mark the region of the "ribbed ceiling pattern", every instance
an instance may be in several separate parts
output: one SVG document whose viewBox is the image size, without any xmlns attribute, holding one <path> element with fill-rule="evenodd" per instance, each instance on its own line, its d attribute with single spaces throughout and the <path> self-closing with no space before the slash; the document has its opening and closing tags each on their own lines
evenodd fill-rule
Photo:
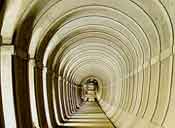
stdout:
<svg viewBox="0 0 175 128">
<path fill-rule="evenodd" d="M 67 118 L 74 112 L 81 103 L 81 99 L 80 95 L 82 82 L 91 76 L 99 82 L 99 89 L 97 93 L 97 99 L 102 109 L 117 128 L 173 128 L 174 124 L 173 120 L 175 112 L 173 99 L 174 99 L 174 82 L 175 81 L 173 72 L 174 58 L 174 34 L 173 29 L 175 26 L 175 20 L 174 16 L 175 4 L 174 0 L 113 0 L 53 0 L 47 1 L 37 0 L 31 2 L 30 5 L 25 2 L 20 1 L 21 12 L 10 20 L 9 17 L 11 11 L 15 11 L 10 8 L 11 3 L 7 1 L 7 7 L 1 31 L 2 39 L 2 43 L 7 44 L 11 44 L 7 40 L 13 37 L 12 43 L 15 47 L 15 56 L 13 69 L 16 84 L 15 89 L 19 94 L 16 98 L 16 113 L 21 119 L 24 115 L 25 109 L 19 110 L 21 102 L 19 97 L 25 89 L 29 92 L 26 96 L 26 104 L 30 101 L 31 119 L 36 126 L 40 125 L 41 128 L 46 125 L 50 128 L 63 125 Z M 18 86 L 19 82 L 23 78 L 28 81 L 23 83 L 26 87 L 20 90 Z M 22 127 L 24 122 L 19 120 Z M 14 26 L 10 26 L 12 21 Z"/>
</svg>

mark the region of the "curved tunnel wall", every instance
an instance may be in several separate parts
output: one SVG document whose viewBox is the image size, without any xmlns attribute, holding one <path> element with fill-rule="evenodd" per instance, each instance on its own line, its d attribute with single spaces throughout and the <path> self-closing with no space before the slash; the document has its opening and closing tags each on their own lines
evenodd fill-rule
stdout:
<svg viewBox="0 0 175 128">
<path fill-rule="evenodd" d="M 84 1 L 80 0 L 65 0 L 59 1 L 53 0 L 49 1 L 45 0 L 27 1 L 17 0 L 15 3 L 9 0 L 4 2 L 1 11 L 1 51 L 1 105 L 0 109 L 1 113 L 1 126 L 7 128 L 42 127 L 40 128 L 63 126 L 65 121 L 70 117 L 71 113 L 75 112 L 82 102 L 80 98 L 81 86 L 81 81 L 89 76 L 93 76 L 100 81 L 99 88 L 97 95 L 98 101 L 103 110 L 116 127 L 123 128 L 140 128 L 144 127 L 153 128 L 173 128 L 175 116 L 174 91 L 175 80 L 174 63 L 174 34 L 175 20 L 174 16 L 175 4 L 174 0 L 165 1 L 151 0 L 146 1 L 136 0 L 88 0 Z"/>
</svg>

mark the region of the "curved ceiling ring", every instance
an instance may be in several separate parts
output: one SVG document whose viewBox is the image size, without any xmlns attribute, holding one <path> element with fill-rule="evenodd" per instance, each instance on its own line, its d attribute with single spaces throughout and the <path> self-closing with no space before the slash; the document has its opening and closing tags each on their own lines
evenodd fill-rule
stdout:
<svg viewBox="0 0 175 128">
<path fill-rule="evenodd" d="M 69 70 L 70 71 L 64 72 L 67 74 L 64 74 L 64 77 L 68 76 L 67 77 L 69 76 L 69 72 L 73 72 L 71 70 L 75 69 L 76 67 L 72 67 L 74 68 Z M 77 69 L 79 68 L 79 64 L 77 67 Z M 112 68 L 111 65 L 110 67 Z M 86 58 L 87 58 L 87 57 L 86 56 Z M 109 64 L 108 65 L 109 67 Z M 66 69 L 65 68 L 65 70 L 66 70 Z M 114 69 L 113 68 L 113 70 L 114 70 Z M 120 69 L 120 71 L 121 71 L 121 70 Z"/>
<path fill-rule="evenodd" d="M 79 36 L 84 37 L 84 35 L 90 37 L 88 36 L 93 35 L 93 32 L 95 36 L 99 37 L 104 35 L 104 38 L 106 36 L 110 36 L 112 38 L 112 36 L 112 35 L 105 33 L 94 31 L 89 31 L 87 32 L 83 32 L 73 37 L 73 38 L 77 37 L 78 39 Z M 59 51 L 58 52 L 60 55 L 64 50 L 65 48 L 70 47 L 68 46 L 73 44 L 71 43 L 75 43 L 71 41 L 74 39 L 72 39 L 68 42 L 67 40 L 65 44 L 64 42 L 63 45 L 59 44 L 62 45 L 58 47 L 57 45 L 58 48 L 55 48 L 55 51 Z M 135 54 L 135 56 L 139 57 L 137 56 L 139 56 L 136 50 L 134 49 L 136 48 L 129 47 L 125 45 L 123 41 L 121 41 L 122 40 L 116 37 L 113 37 L 114 38 L 118 39 L 119 40 L 123 43 L 116 42 L 117 44 L 120 43 L 118 44 L 123 45 L 129 50 L 133 49 L 133 50 Z M 53 64 L 54 66 L 55 61 Z M 128 40 L 127 42 L 129 42 Z M 85 35 L 86 34 L 88 35 Z"/>
<path fill-rule="evenodd" d="M 73 79 L 77 77 L 76 75 L 75 72 L 77 72 L 77 71 L 82 66 L 82 64 L 86 64 L 85 62 L 87 62 L 85 61 L 85 62 L 81 62 L 81 63 L 79 63 L 79 67 L 78 68 L 76 67 L 70 71 L 70 73 L 67 76 L 68 79 L 70 79 L 71 81 L 74 81 L 75 79 Z M 108 65 L 106 63 L 105 66 L 106 68 L 108 68 Z M 114 72 L 112 69 L 110 69 L 111 70 L 111 72 Z M 93 60 L 90 61 L 92 63 Z M 106 76 L 105 78 L 107 78 Z M 99 60 L 100 61 L 100 60 Z M 115 72 L 116 72 L 116 71 Z M 109 76 L 109 75 L 108 75 Z"/>
<path fill-rule="evenodd" d="M 76 20 L 82 18 L 82 17 L 79 17 L 79 18 L 74 19 L 70 21 L 65 22 L 65 24 L 62 25 L 65 25 L 66 23 L 68 23 L 74 20 Z M 91 17 L 86 15 L 86 16 L 83 16 L 83 17 Z M 99 16 L 99 15 L 91 15 L 91 16 Z M 109 18 L 108 16 L 107 18 L 114 20 L 113 18 Z M 106 16 L 101 16 L 101 17 L 106 17 Z M 120 22 L 116 20 L 115 21 Z M 144 32 L 146 36 L 146 33 Z M 144 30 L 143 30 L 144 31 Z"/>
<path fill-rule="evenodd" d="M 67 73 L 72 72 L 71 70 L 64 75 L 68 77 L 69 74 Z M 120 71 L 121 72 L 121 68 Z M 77 66 L 77 68 L 78 68 L 78 67 Z M 121 75 L 122 75 L 123 74 L 121 74 Z"/>
<path fill-rule="evenodd" d="M 121 42 L 123 43 L 121 43 L 117 42 L 113 44 L 118 45 L 119 44 L 125 46 L 128 50 L 129 51 L 133 48 L 130 47 L 129 49 L 127 45 L 126 46 L 122 40 L 117 37 L 113 37 L 108 34 L 105 33 L 105 34 L 101 32 L 93 31 L 89 31 L 85 33 L 85 32 L 79 34 L 75 36 L 71 39 L 66 41 L 66 42 L 63 43 L 63 45 L 59 46 L 59 49 L 56 49 L 60 54 L 62 54 L 60 53 L 64 51 L 64 49 L 66 49 L 71 45 L 74 43 L 76 43 L 76 41 L 71 41 L 76 39 L 73 39 L 77 37 L 78 38 L 79 36 L 81 40 L 83 38 L 94 37 L 92 36 L 100 38 L 101 37 L 105 39 L 108 39 L 104 37 L 107 36 L 105 37 L 109 36 L 111 36 L 107 38 L 110 40 L 112 40 L 112 38 L 116 39 L 116 41 L 119 40 Z M 95 35 L 92 35 L 92 33 L 95 33 Z M 135 51 L 133 50 L 135 54 L 136 54 Z M 134 55 L 136 56 L 138 55 Z M 88 35 L 85 35 L 86 34 Z M 122 47 L 121 48 L 122 50 Z"/>
<path fill-rule="evenodd" d="M 79 86 L 81 80 L 86 77 L 90 75 L 93 75 L 102 79 L 103 86 L 107 86 L 107 85 L 103 83 L 109 83 L 110 80 L 106 78 L 111 77 L 107 75 L 110 74 L 111 70 L 110 72 L 110 69 L 105 69 L 107 68 L 103 69 L 101 69 L 95 70 L 98 72 L 94 72 L 91 70 L 85 70 L 89 68 L 88 66 L 89 66 L 88 64 L 84 62 L 84 65 L 80 65 L 82 66 L 76 71 L 75 69 L 75 71 L 72 75 L 71 73 L 72 77 L 72 80 L 76 81 L 76 83 L 77 81 Z M 93 65 L 96 67 L 95 65 L 99 65 L 97 64 L 102 62 L 100 61 L 96 61 L 96 64 Z M 105 74 L 103 77 L 98 75 L 99 74 Z M 86 73 L 86 75 L 82 76 L 81 72 L 82 73 Z M 96 60 L 92 60 L 91 62 L 90 60 L 90 63 L 94 63 L 92 62 Z M 77 78 L 80 77 L 81 77 L 81 79 Z M 85 65 L 86 67 L 86 68 L 84 67 Z M 106 65 L 105 63 L 104 65 Z M 108 86 L 110 86 L 109 84 Z M 105 78 L 107 79 L 104 79 Z"/>
<path fill-rule="evenodd" d="M 64 59 L 67 59 L 66 55 L 67 56 L 69 56 L 71 54 L 72 55 L 74 51 L 74 50 L 72 47 L 70 51 L 69 49 L 69 54 L 66 54 L 64 57 Z M 81 50 L 83 53 L 83 50 L 89 50 L 87 49 L 88 48 L 84 49 L 80 47 L 79 46 L 79 50 L 81 48 L 80 52 Z M 100 48 L 102 45 L 102 43 L 100 47 L 100 43 L 98 47 Z M 59 58 L 60 62 L 62 61 L 61 57 L 60 60 Z M 104 46 L 109 47 L 109 44 L 108 46 L 104 45 Z M 113 48 L 115 47 L 111 47 L 111 50 Z M 76 54 L 78 54 L 77 51 L 76 52 Z M 96 45 L 94 44 L 93 44 L 94 46 Z M 112 56 L 114 55 L 112 54 L 111 54 Z M 71 57 L 72 56 L 68 57 L 71 58 Z M 110 50 L 110 49 L 106 49 L 109 50 Z M 105 48 L 104 50 L 106 50 Z M 86 43 L 86 45 L 87 45 L 87 44 Z M 83 47 L 83 46 L 82 45 L 82 47 Z M 92 46 L 91 45 L 91 47 L 92 47 Z M 76 47 L 75 49 L 76 50 Z M 71 53 L 71 51 L 72 51 L 72 52 Z M 128 57 L 128 59 L 129 59 L 129 58 Z M 63 59 L 63 61 L 64 61 L 64 60 Z M 61 67 L 61 64 L 60 65 Z"/>
<path fill-rule="evenodd" d="M 65 65 L 68 65 L 66 63 L 68 63 L 68 61 L 67 62 L 65 62 Z M 77 56 L 77 60 L 80 56 Z M 104 52 L 103 53 L 101 52 L 101 54 L 104 54 Z M 92 52 L 88 54 L 91 54 Z M 74 62 L 72 62 L 73 64 Z M 110 57 L 110 56 L 107 56 Z M 75 60 L 76 60 L 76 57 Z M 98 53 L 96 52 L 96 53 Z M 91 50 L 92 51 L 92 50 Z M 93 51 L 94 51 L 94 50 Z M 94 52 L 95 53 L 95 52 Z M 82 54 L 83 55 L 83 54 Z M 83 56 L 82 56 L 83 57 Z M 70 57 L 71 58 L 71 57 Z M 115 58 L 114 58 L 115 59 Z M 70 61 L 71 61 L 71 60 Z M 114 60 L 115 61 L 115 60 Z"/>
<path fill-rule="evenodd" d="M 66 53 L 68 55 L 67 52 L 69 52 L 69 54 L 71 54 L 70 52 L 73 51 L 74 49 L 79 48 L 80 49 L 80 47 L 76 47 L 77 45 L 81 45 L 81 42 L 79 44 L 77 44 L 78 41 L 80 41 L 80 40 L 74 42 L 71 42 L 72 44 L 69 45 L 69 46 L 62 46 L 63 48 L 65 48 L 66 51 L 64 51 L 64 54 L 63 53 L 60 55 L 59 60 L 62 61 L 62 59 L 61 59 L 64 56 L 65 57 Z M 73 46 L 71 47 L 71 46 L 73 43 L 76 43 L 76 46 L 73 47 Z M 127 48 L 127 45 L 126 48 L 128 49 L 129 52 L 129 55 L 132 55 L 132 53 L 129 51 L 129 48 Z M 91 36 L 88 36 L 89 37 L 83 38 L 83 39 L 90 38 Z M 124 51 L 122 47 L 119 48 L 123 51 Z M 115 45 L 117 46 L 119 44 L 113 43 Z M 95 37 L 99 38 L 97 35 Z M 115 47 L 111 47 L 111 48 L 115 48 Z M 85 44 L 86 45 L 90 43 Z M 101 44 L 101 45 L 104 45 L 104 44 Z M 110 44 L 107 44 L 109 46 Z M 61 49 L 61 50 L 64 50 L 64 49 Z M 68 42 L 64 43 L 65 44 Z M 136 59 L 138 58 L 135 57 Z M 92 36 L 92 38 L 94 37 Z M 103 39 L 102 37 L 101 39 Z M 133 58 L 133 56 L 131 58 Z M 123 47 L 125 47 L 123 46 Z M 68 51 L 66 52 L 66 51 Z M 124 52 L 126 54 L 126 53 Z M 105 39 L 105 38 L 104 38 Z M 82 39 L 81 39 L 82 40 Z M 82 46 L 83 47 L 83 46 Z M 81 48 L 82 49 L 82 48 Z M 70 50 L 69 50 L 70 49 Z M 133 60 L 134 60 L 134 59 Z M 137 62 L 136 63 L 137 63 Z"/>
<path fill-rule="evenodd" d="M 87 55 L 88 57 L 90 53 L 89 52 L 86 56 L 83 54 L 81 55 L 84 55 L 86 57 Z M 75 58 L 74 56 L 75 59 L 80 57 L 78 56 Z M 67 62 L 70 63 L 71 63 L 71 61 Z M 73 60 L 72 63 L 75 63 Z M 83 57 L 84 56 L 82 56 L 82 57 Z M 109 55 L 109 57 L 110 57 L 110 56 Z M 118 61 L 117 60 L 117 62 L 118 62 Z M 61 70 L 60 69 L 60 71 L 61 71 Z"/>
<path fill-rule="evenodd" d="M 121 71 L 121 70 L 120 69 L 120 71 Z"/>
<path fill-rule="evenodd" d="M 153 4 L 156 6 L 157 5 L 160 11 L 154 11 L 155 7 L 151 9 L 148 9 L 148 6 L 142 10 L 149 16 L 152 21 L 153 24 L 154 22 L 155 27 L 159 33 L 158 35 L 160 40 L 159 43 L 160 41 L 160 53 L 163 47 L 164 50 L 165 48 L 169 48 L 169 47 L 163 46 L 162 45 L 162 44 L 165 45 L 167 44 L 163 42 L 170 42 L 170 47 L 171 45 L 172 42 L 173 44 L 173 34 L 171 21 L 166 9 L 161 2 L 162 1 L 157 2 L 159 1 L 152 1 L 153 3 L 155 2 L 156 4 Z M 130 0 L 134 2 L 133 3 L 135 3 L 138 7 L 143 8 L 142 6 L 147 5 L 140 2 L 135 2 L 133 1 L 135 0 Z M 168 31 L 164 30 L 164 28 L 162 28 L 166 26 L 161 27 L 162 23 L 162 21 L 164 25 L 166 25 Z M 154 14 L 155 16 L 156 17 L 152 16 L 152 18 L 150 14 Z M 169 35 L 169 37 L 163 36 L 165 35 L 167 35 L 165 34 Z M 167 32 L 166 34 L 163 32 L 165 32 L 165 31 L 170 33 L 168 34 Z M 160 18 L 165 17 L 167 18 L 163 18 L 163 20 Z M 148 10 L 150 12 L 147 12 Z M 145 3 L 147 2 L 146 0 Z M 158 14 L 155 13 L 160 13 Z M 166 39 L 163 38 L 168 38 Z M 147 8 L 147 11 L 146 10 Z M 166 21 L 163 21 L 164 20 Z M 161 23 L 158 23 L 159 22 Z M 170 41 L 167 41 L 168 40 Z"/>
<path fill-rule="evenodd" d="M 75 69 L 77 66 L 77 70 L 79 66 L 78 64 L 76 67 L 72 67 Z M 83 62 L 87 60 L 85 59 L 83 60 L 80 61 Z M 72 72 L 70 69 L 69 72 L 71 71 Z M 86 55 L 85 57 L 87 58 Z M 120 71 L 122 71 L 121 69 Z M 81 63 L 80 62 L 80 64 L 81 64 Z M 109 67 L 109 64 L 108 65 Z"/>
<path fill-rule="evenodd" d="M 74 10 L 74 12 L 78 10 L 78 9 L 85 8 L 93 7 L 94 5 L 89 4 L 87 5 L 78 5 L 78 7 L 73 8 L 68 10 L 68 11 L 63 12 L 65 13 L 61 13 L 66 15 L 62 16 L 58 16 L 61 17 L 68 17 L 68 15 L 70 15 Z M 112 9 L 109 11 L 113 10 L 122 11 L 115 7 L 111 7 L 114 5 L 109 6 L 111 5 L 103 5 L 100 3 L 98 4 L 95 5 L 96 10 L 98 6 L 98 9 L 100 7 L 104 7 Z M 37 27 L 37 25 L 40 20 L 40 18 L 41 20 L 43 16 L 48 14 L 45 13 L 47 13 L 52 9 L 47 9 L 42 15 L 41 14 L 39 18 L 35 18 L 39 20 L 35 20 L 35 23 L 33 27 L 35 28 L 36 25 Z M 59 4 L 62 2 L 57 3 Z M 66 10 L 68 8 L 67 6 Z M 59 17 L 55 18 L 58 19 L 58 18 Z M 53 5 L 56 6 L 58 5 Z M 141 6 L 140 8 L 142 9 Z M 75 6 L 77 6 L 76 4 Z"/>
<path fill-rule="evenodd" d="M 74 20 L 76 20 L 84 17 L 97 16 L 104 17 L 115 21 L 121 23 L 121 22 L 116 19 L 112 18 L 109 18 L 109 14 L 107 18 L 107 16 L 99 15 L 93 15 L 95 14 L 88 16 L 90 15 L 87 15 L 83 16 L 78 18 L 76 18 L 70 21 L 64 22 L 66 23 L 61 26 L 63 26 L 68 23 Z M 142 29 L 145 34 L 146 36 L 146 34 L 143 29 Z M 133 19 L 133 21 L 134 21 L 134 20 Z M 138 24 L 138 26 L 139 26 L 139 25 Z"/>
<path fill-rule="evenodd" d="M 47 13 L 48 9 L 49 11 L 54 5 L 55 7 L 57 3 L 58 5 L 60 1 L 56 1 L 52 0 L 53 1 L 49 1 L 48 3 L 50 2 L 51 3 L 46 5 L 48 6 L 44 6 L 46 7 L 44 8 L 43 9 L 38 15 L 36 18 L 35 23 L 36 24 L 43 15 Z M 166 10 L 161 2 L 160 1 L 155 3 L 160 5 L 158 6 L 162 6 L 163 10 L 165 10 L 166 13 Z M 133 0 L 129 0 L 132 2 L 137 5 L 139 5 Z M 84 7 L 88 6 L 89 5 L 85 5 Z M 168 14 L 167 12 L 166 14 Z M 138 2 L 138 1 L 137 0 L 137 2 Z M 144 5 L 144 4 L 143 3 L 143 5 Z M 142 8 L 143 8 L 143 7 L 142 6 Z M 34 26 L 35 26 L 35 25 L 34 24 Z"/>
<path fill-rule="evenodd" d="M 57 52 L 62 52 L 60 50 Z M 58 56 L 58 55 L 59 54 L 55 55 Z M 52 63 L 55 64 L 55 63 L 56 62 Z M 56 56 L 56 58 L 57 58 L 57 57 Z"/>
<path fill-rule="evenodd" d="M 87 62 L 86 60 L 85 62 L 81 62 L 78 64 L 79 65 L 73 68 L 72 70 L 67 73 L 67 77 L 72 80 L 72 76 L 74 74 L 75 71 L 81 67 L 82 64 L 87 64 L 85 62 Z M 89 61 L 92 62 L 92 60 L 91 61 L 90 60 L 87 60 Z M 110 68 L 110 70 L 112 70 L 110 67 L 107 67 Z M 117 71 L 115 71 L 116 72 L 118 73 Z M 113 75 L 115 75 L 114 73 Z M 111 71 L 114 72 L 114 71 Z M 108 66 L 110 66 L 108 65 Z M 99 60 L 100 61 L 100 60 Z M 106 65 L 107 66 L 107 65 Z M 69 74 L 68 73 L 69 73 Z M 116 75 L 117 75 L 117 74 Z"/>
<path fill-rule="evenodd" d="M 82 57 L 86 60 L 87 56 Z M 71 70 L 71 69 L 68 69 Z M 63 71 L 66 72 L 66 71 Z M 109 64 L 108 65 L 109 66 Z M 89 56 L 88 57 L 89 57 Z M 73 63 L 72 63 L 73 64 Z M 118 64 L 117 64 L 118 65 Z M 71 67 L 70 67 L 71 68 Z M 64 70 L 65 70 L 65 69 Z"/>
<path fill-rule="evenodd" d="M 112 54 L 111 56 L 113 56 Z M 81 50 L 82 50 L 82 49 L 81 48 Z M 70 56 L 70 58 L 71 58 L 71 57 Z M 59 58 L 59 60 L 60 60 L 60 59 Z M 60 62 L 59 61 L 59 63 L 60 63 Z"/>
<path fill-rule="evenodd" d="M 77 62 L 78 64 L 77 66 L 74 66 L 72 69 L 69 69 L 69 71 L 68 72 L 73 73 L 73 70 L 77 70 L 80 66 L 83 63 L 84 64 L 85 62 L 87 63 L 87 59 L 89 60 L 90 57 L 87 58 L 87 57 L 86 58 L 85 57 L 83 61 L 79 61 L 79 62 Z M 104 64 L 106 64 L 107 67 L 112 70 L 111 71 L 116 71 L 108 63 L 105 62 Z M 109 62 L 111 62 L 109 60 L 105 60 Z M 100 58 L 99 58 L 99 61 L 100 61 Z M 66 75 L 69 76 L 69 74 Z M 97 57 L 96 57 L 97 58 Z M 93 59 L 94 60 L 94 59 Z M 94 62 L 95 62 L 95 61 Z M 65 77 L 66 77 L 66 76 Z"/>
<path fill-rule="evenodd" d="M 173 35 L 174 31 L 173 26 L 173 21 L 172 21 L 167 9 L 166 8 L 161 1 L 159 1 L 160 5 L 160 7 L 161 5 L 166 15 L 168 20 L 169 20 L 169 23 L 171 30 L 170 34 L 171 32 L 170 37 L 171 35 L 170 42 L 172 43 L 172 47 L 175 43 L 174 42 L 174 33 Z"/>
<path fill-rule="evenodd" d="M 161 4 L 158 2 L 157 2 L 157 3 Z M 132 2 L 133 2 L 133 1 L 132 0 Z"/>
</svg>

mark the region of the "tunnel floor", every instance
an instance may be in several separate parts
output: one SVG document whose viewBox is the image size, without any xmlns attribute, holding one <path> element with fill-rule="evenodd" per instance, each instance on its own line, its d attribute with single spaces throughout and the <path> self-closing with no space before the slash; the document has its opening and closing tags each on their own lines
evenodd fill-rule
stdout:
<svg viewBox="0 0 175 128">
<path fill-rule="evenodd" d="M 110 121 L 100 107 L 97 102 L 85 102 L 80 106 L 80 110 L 79 108 L 78 111 L 73 113 L 71 117 L 67 121 L 64 125 L 64 127 L 73 128 L 114 128 L 114 127 Z"/>
</svg>

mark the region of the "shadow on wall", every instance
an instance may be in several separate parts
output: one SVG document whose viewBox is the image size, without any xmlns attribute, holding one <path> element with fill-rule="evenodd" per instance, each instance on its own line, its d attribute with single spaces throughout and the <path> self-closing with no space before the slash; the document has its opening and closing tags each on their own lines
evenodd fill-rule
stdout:
<svg viewBox="0 0 175 128">
<path fill-rule="evenodd" d="M 33 127 L 31 123 L 27 123 L 29 122 L 32 122 L 30 110 L 30 105 L 27 104 L 30 103 L 29 94 L 28 72 L 28 61 L 27 61 L 29 58 L 28 51 L 28 47 L 31 39 L 33 28 L 34 20 L 35 19 L 38 12 L 37 11 L 35 8 L 36 7 L 32 7 L 35 9 L 31 9 L 31 10 L 19 25 L 17 26 L 13 36 L 13 42 L 15 46 L 15 54 L 13 57 L 13 81 L 15 86 L 14 87 L 16 113 L 17 117 L 17 123 L 19 128 L 29 128 Z M 36 102 L 40 105 L 37 106 L 41 113 L 38 113 L 40 118 L 39 118 L 41 126 L 41 127 L 46 128 L 48 127 L 46 123 L 44 108 L 42 105 L 44 104 L 42 98 L 42 94 L 38 93 L 37 98 L 38 99 L 40 99 Z M 42 92 L 42 88 L 38 87 L 35 88 L 38 88 L 38 92 Z M 21 52 L 24 53 L 22 57 L 21 55 Z M 25 91 L 25 95 L 24 93 Z"/>
<path fill-rule="evenodd" d="M 0 0 L 0 46 L 2 43 L 1 31 L 3 19 L 6 6 L 6 2 L 4 0 Z M 3 112 L 2 101 L 1 91 L 1 88 L 0 89 L 0 114 L 4 113 Z M 4 127 L 4 120 L 2 115 L 0 115 L 0 126 Z M 1 70 L 1 65 L 0 67 L 0 72 Z M 0 82 L 0 88 L 1 86 L 1 84 Z"/>
<path fill-rule="evenodd" d="M 1 28 L 2 28 L 3 17 L 4 18 L 5 7 L 6 8 L 6 2 L 4 0 L 0 0 L 0 32 L 1 32 Z M 0 39 L 0 44 L 1 44 L 1 39 Z M 2 38 L 0 37 L 0 38 Z"/>
</svg>

